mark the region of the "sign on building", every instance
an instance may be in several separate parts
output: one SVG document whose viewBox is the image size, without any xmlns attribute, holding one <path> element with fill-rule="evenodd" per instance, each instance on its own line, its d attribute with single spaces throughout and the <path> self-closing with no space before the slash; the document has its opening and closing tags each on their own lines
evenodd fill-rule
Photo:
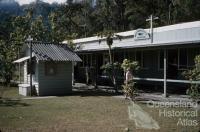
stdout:
<svg viewBox="0 0 200 132">
<path fill-rule="evenodd" d="M 134 40 L 143 40 L 150 39 L 150 37 L 149 33 L 148 33 L 143 29 L 138 29 L 135 31 Z"/>
</svg>

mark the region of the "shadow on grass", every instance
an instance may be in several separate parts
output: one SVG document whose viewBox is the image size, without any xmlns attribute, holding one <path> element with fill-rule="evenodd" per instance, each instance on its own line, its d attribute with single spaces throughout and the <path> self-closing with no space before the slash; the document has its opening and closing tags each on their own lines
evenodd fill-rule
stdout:
<svg viewBox="0 0 200 132">
<path fill-rule="evenodd" d="M 111 96 L 122 95 L 120 93 L 116 93 L 106 92 L 98 90 L 94 90 L 96 91 L 73 91 L 71 95 L 70 93 L 70 96 L 79 96 L 83 97 L 90 96 Z"/>
<path fill-rule="evenodd" d="M 97 88 L 97 89 L 93 87 L 90 87 L 86 86 L 84 87 L 75 87 L 74 86 L 73 91 L 69 96 L 79 96 L 83 97 L 90 96 L 111 96 L 122 95 L 122 93 L 118 92 L 117 94 L 113 88 Z"/>
<path fill-rule="evenodd" d="M 0 100 L 0 107 L 9 107 L 16 106 L 20 106 L 24 107 L 25 106 L 29 106 L 29 104 L 21 102 L 21 100 L 16 100 L 5 98 L 1 99 Z"/>
</svg>

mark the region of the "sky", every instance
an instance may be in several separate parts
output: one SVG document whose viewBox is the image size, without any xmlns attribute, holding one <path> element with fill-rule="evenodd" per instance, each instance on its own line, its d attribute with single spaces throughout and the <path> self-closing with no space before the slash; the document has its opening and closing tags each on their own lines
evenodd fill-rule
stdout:
<svg viewBox="0 0 200 132">
<path fill-rule="evenodd" d="M 15 1 L 19 2 L 20 5 L 26 4 L 30 4 L 28 3 L 32 2 L 36 0 L 17 0 Z M 54 2 L 61 3 L 65 2 L 67 0 L 42 0 L 42 1 L 50 3 L 50 4 Z"/>
</svg>

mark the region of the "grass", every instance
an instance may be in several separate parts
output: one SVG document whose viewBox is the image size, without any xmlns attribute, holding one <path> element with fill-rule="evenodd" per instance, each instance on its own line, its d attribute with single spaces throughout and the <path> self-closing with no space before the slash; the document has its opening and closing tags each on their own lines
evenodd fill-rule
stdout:
<svg viewBox="0 0 200 132">
<path fill-rule="evenodd" d="M 5 91 L 3 95 L 3 99 L 0 100 L 0 130 L 5 131 L 44 131 L 81 131 L 85 132 L 92 131 L 102 132 L 113 131 L 113 132 L 124 131 L 126 127 L 133 131 L 150 131 L 148 130 L 136 129 L 134 121 L 129 120 L 128 113 L 128 106 L 130 103 L 129 101 L 119 98 L 112 97 L 108 94 L 77 94 L 69 96 L 58 97 L 45 99 L 24 100 L 22 96 L 17 95 L 19 89 L 15 88 L 10 88 Z M 176 125 L 178 119 L 174 118 L 169 118 L 159 117 L 158 114 L 159 109 L 155 108 L 149 108 L 144 104 L 139 104 L 142 108 L 150 114 L 159 124 L 161 128 L 159 131 L 191 131 L 197 132 L 200 130 L 199 126 L 195 127 L 185 127 Z M 178 110 L 184 110 L 184 108 L 178 108 Z M 200 120 L 198 116 L 196 120 Z"/>
</svg>

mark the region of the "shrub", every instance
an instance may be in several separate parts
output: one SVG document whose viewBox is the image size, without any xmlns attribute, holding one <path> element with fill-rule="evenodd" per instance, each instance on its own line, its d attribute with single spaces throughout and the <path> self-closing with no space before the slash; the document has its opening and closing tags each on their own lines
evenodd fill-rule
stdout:
<svg viewBox="0 0 200 132">
<path fill-rule="evenodd" d="M 137 91 L 136 82 L 135 82 L 132 80 L 130 81 L 124 85 L 122 85 L 123 89 L 123 91 L 125 95 L 126 98 L 129 97 L 132 99 L 130 100 L 134 100 L 136 95 L 137 95 Z"/>
<path fill-rule="evenodd" d="M 119 84 L 119 79 L 121 75 L 119 74 L 122 72 L 121 65 L 119 62 L 116 62 L 112 64 L 111 63 L 107 63 L 107 64 L 101 66 L 101 68 L 104 72 L 106 76 L 107 75 L 111 80 L 113 84 L 115 89 L 116 89 L 116 92 L 118 92 L 118 88 L 120 87 Z"/>
<path fill-rule="evenodd" d="M 137 61 L 133 61 L 131 62 L 130 60 L 126 59 L 124 59 L 122 65 L 121 66 L 126 73 L 127 69 L 129 69 L 133 72 L 134 72 L 138 71 L 140 67 L 139 66 L 138 62 Z"/>
<path fill-rule="evenodd" d="M 136 83 L 132 78 L 131 80 L 127 80 L 123 81 L 126 83 L 123 85 L 122 84 L 124 95 L 125 93 L 126 98 L 129 97 L 133 100 L 134 100 L 137 93 L 137 90 Z M 137 61 L 133 61 L 131 62 L 130 60 L 126 59 L 124 59 L 122 64 L 121 66 L 123 69 L 126 77 L 127 72 L 129 72 L 130 73 L 131 71 L 131 76 L 133 77 L 132 73 L 134 73 L 138 71 L 139 70 L 139 66 Z"/>
<path fill-rule="evenodd" d="M 194 62 L 195 60 L 195 64 L 194 68 L 187 71 L 183 72 L 183 75 L 188 79 L 192 81 L 200 81 L 200 55 L 199 55 L 195 57 Z M 200 98 L 200 84 L 191 84 L 190 88 L 187 89 L 186 94 L 190 95 L 193 99 L 197 99 Z"/>
</svg>

